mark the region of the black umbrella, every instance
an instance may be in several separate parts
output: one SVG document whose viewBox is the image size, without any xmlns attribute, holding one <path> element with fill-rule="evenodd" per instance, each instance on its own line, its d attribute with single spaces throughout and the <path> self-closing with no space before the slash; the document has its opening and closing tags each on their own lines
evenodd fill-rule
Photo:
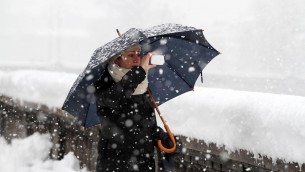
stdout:
<svg viewBox="0 0 305 172">
<path fill-rule="evenodd" d="M 63 105 L 62 109 L 77 117 L 83 127 L 90 127 L 100 123 L 96 110 L 96 103 L 94 95 L 95 89 L 93 85 L 103 73 L 107 64 L 111 58 L 117 55 L 121 52 L 136 44 L 140 44 L 142 48 L 140 53 L 154 52 L 165 56 L 165 64 L 156 67 L 150 70 L 148 75 L 149 85 L 152 94 L 156 101 L 156 105 L 160 105 L 165 102 L 188 91 L 193 90 L 196 81 L 204 68 L 219 52 L 210 45 L 205 38 L 201 29 L 175 24 L 163 24 L 146 29 L 130 29 L 119 37 L 97 49 L 92 56 L 87 66 L 74 83 Z"/>
</svg>

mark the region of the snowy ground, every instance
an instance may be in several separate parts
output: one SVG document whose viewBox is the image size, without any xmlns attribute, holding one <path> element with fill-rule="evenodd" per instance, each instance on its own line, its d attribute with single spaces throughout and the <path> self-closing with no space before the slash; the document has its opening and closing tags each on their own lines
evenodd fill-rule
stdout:
<svg viewBox="0 0 305 172">
<path fill-rule="evenodd" d="M 196 87 L 194 92 L 190 92 L 176 98 L 165 104 L 160 107 L 161 111 L 174 133 L 204 140 L 208 142 L 214 142 L 220 146 L 225 145 L 228 150 L 233 151 L 240 149 L 245 149 L 251 151 L 255 154 L 259 153 L 271 157 L 275 160 L 277 158 L 285 159 L 287 162 L 291 161 L 301 163 L 305 163 L 305 148 L 303 144 L 305 141 L 305 105 L 305 97 L 298 96 L 253 92 L 240 91 L 234 90 L 210 88 Z M 0 71 L 0 93 L 16 98 L 39 103 L 44 103 L 51 107 L 60 107 L 77 75 L 73 74 L 51 71 L 29 70 L 18 70 L 14 71 Z"/>
<path fill-rule="evenodd" d="M 79 162 L 76 158 L 72 153 L 67 154 L 61 161 L 57 161 L 48 159 L 49 155 L 49 151 L 52 146 L 49 135 L 41 135 L 36 133 L 31 136 L 24 139 L 13 139 L 11 145 L 7 143 L 4 138 L 0 137 L 0 171 L 3 172 L 64 172 L 62 171 L 69 172 L 74 172 L 78 171 L 81 172 L 85 172 L 87 169 L 80 169 Z"/>
</svg>

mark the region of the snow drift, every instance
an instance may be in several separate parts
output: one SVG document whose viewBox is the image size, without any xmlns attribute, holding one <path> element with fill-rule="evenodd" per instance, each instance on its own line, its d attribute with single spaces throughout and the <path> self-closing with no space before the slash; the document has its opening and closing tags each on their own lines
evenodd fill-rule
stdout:
<svg viewBox="0 0 305 172">
<path fill-rule="evenodd" d="M 3 172 L 57 172 L 61 171 L 70 172 L 74 172 L 78 171 L 85 172 L 87 169 L 80 169 L 79 162 L 76 158 L 72 153 L 67 154 L 61 161 L 52 160 L 48 159 L 50 150 L 52 146 L 50 139 L 49 141 L 50 136 L 46 134 L 42 135 L 37 133 L 33 134 L 33 135 L 23 139 L 13 139 L 11 144 L 7 143 L 4 138 L 0 137 L 0 171 Z"/>
</svg>

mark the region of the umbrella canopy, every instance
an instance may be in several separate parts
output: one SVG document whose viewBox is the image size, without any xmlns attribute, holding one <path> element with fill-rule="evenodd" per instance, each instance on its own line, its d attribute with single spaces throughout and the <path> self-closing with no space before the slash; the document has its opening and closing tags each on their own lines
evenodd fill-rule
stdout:
<svg viewBox="0 0 305 172">
<path fill-rule="evenodd" d="M 79 76 L 73 85 L 63 105 L 62 109 L 77 117 L 83 126 L 90 127 L 100 123 L 96 110 L 96 103 L 94 95 L 95 89 L 93 85 L 103 73 L 110 59 L 123 51 L 136 44 L 140 44 L 142 56 L 149 52 L 165 55 L 165 64 L 149 70 L 148 78 L 149 82 L 149 87 L 158 106 L 165 102 L 188 91 L 193 90 L 196 80 L 204 68 L 219 52 L 210 45 L 205 38 L 201 29 L 175 24 L 164 24 L 144 30 L 132 28 L 119 37 L 97 49 L 92 56 L 86 68 Z"/>
</svg>

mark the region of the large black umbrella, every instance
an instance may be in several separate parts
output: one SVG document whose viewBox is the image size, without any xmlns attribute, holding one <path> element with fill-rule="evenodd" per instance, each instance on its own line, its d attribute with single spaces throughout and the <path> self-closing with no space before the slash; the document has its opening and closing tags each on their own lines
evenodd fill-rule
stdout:
<svg viewBox="0 0 305 172">
<path fill-rule="evenodd" d="M 165 64 L 149 70 L 148 80 L 149 82 L 149 87 L 157 105 L 160 105 L 165 102 L 188 91 L 193 90 L 196 81 L 204 68 L 219 52 L 210 45 L 205 38 L 201 29 L 175 24 L 163 24 L 146 29 L 130 29 L 119 37 L 97 49 L 92 56 L 87 66 L 74 83 L 63 105 L 62 109 L 77 117 L 83 127 L 90 127 L 100 123 L 96 110 L 96 101 L 94 95 L 95 89 L 93 85 L 103 73 L 107 64 L 111 58 L 117 55 L 121 52 L 136 44 L 140 44 L 142 48 L 140 53 L 145 54 L 148 52 L 152 52 L 165 55 Z"/>
</svg>

